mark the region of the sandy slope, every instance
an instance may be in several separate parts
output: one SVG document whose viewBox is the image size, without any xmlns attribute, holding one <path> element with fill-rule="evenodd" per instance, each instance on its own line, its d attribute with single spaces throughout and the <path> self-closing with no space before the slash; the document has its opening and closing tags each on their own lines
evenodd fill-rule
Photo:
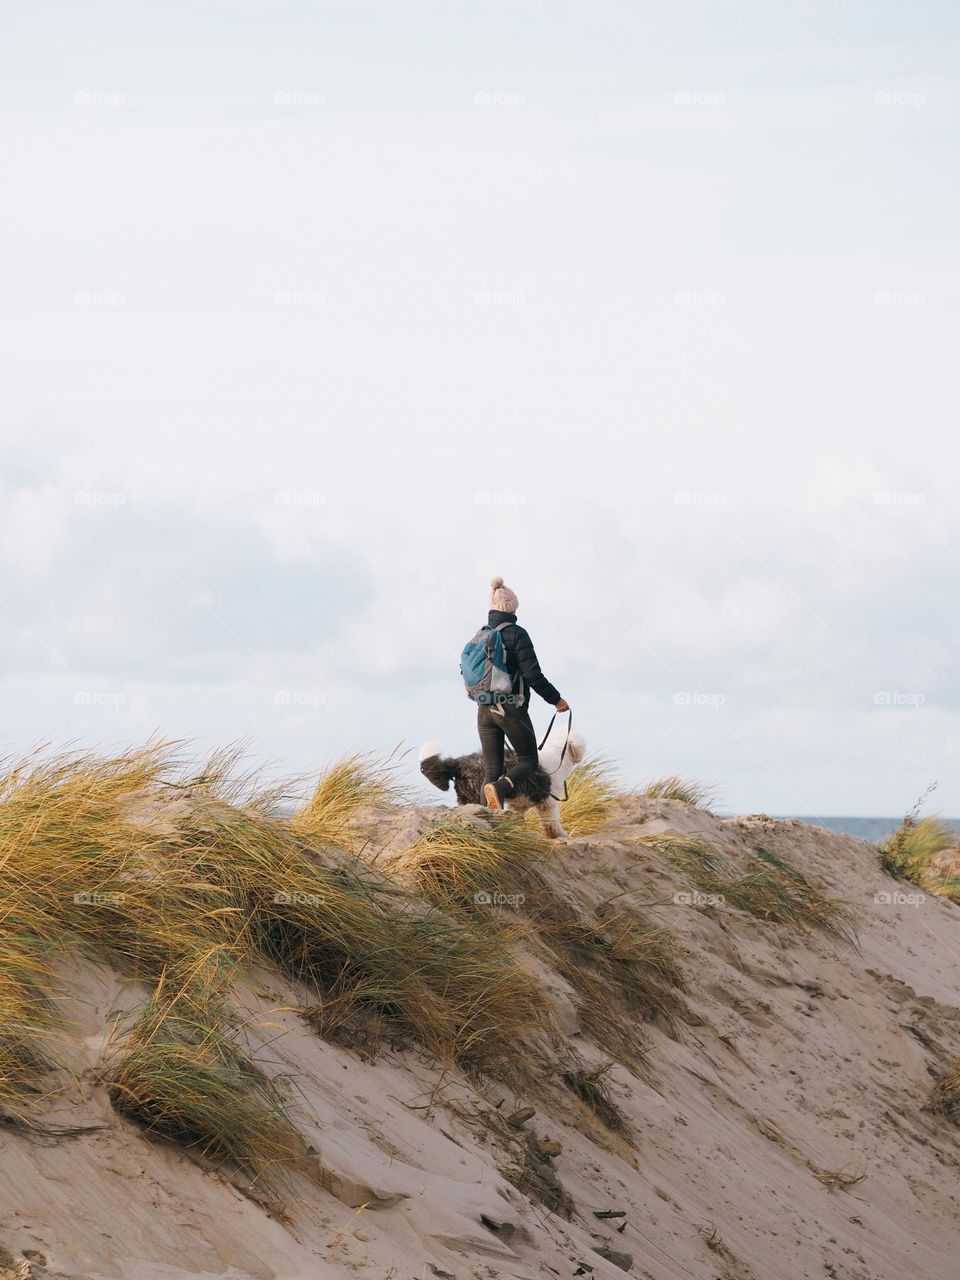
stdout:
<svg viewBox="0 0 960 1280">
<path fill-rule="evenodd" d="M 960 1130 L 926 1107 L 933 1079 L 960 1051 L 960 908 L 932 897 L 917 906 L 873 901 L 899 887 L 879 873 L 875 851 L 868 844 L 797 823 L 760 817 L 720 820 L 673 803 L 629 800 L 603 834 L 557 843 L 549 871 L 552 883 L 574 901 L 596 904 L 623 892 L 681 937 L 689 1013 L 675 1036 L 652 1024 L 642 1027 L 649 1049 L 644 1065 L 615 1064 L 605 1076 L 627 1129 L 613 1133 L 549 1072 L 519 1094 L 494 1080 L 439 1073 L 411 1044 L 384 1044 L 375 1058 L 323 1041 L 295 1011 L 303 996 L 267 973 L 252 973 L 243 999 L 266 1064 L 298 1082 L 300 1125 L 320 1157 L 323 1188 L 302 1178 L 287 1189 L 287 1220 L 174 1150 L 152 1143 L 112 1113 L 103 1091 L 85 1078 L 100 1053 L 109 1012 L 139 999 L 107 971 L 65 960 L 71 1028 L 65 1052 L 80 1079 L 48 1120 L 103 1127 L 50 1145 L 0 1130 L 0 1245 L 30 1260 L 34 1277 L 262 1277 L 455 1278 L 616 1277 L 625 1273 L 594 1250 L 604 1246 L 633 1258 L 630 1274 L 658 1280 L 820 1280 L 948 1280 L 960 1267 Z M 762 842 L 859 913 L 859 949 L 820 933 L 800 935 L 725 907 L 710 914 L 673 901 L 683 878 L 630 843 L 637 834 L 665 829 L 699 831 L 734 858 Z M 548 1161 L 573 1207 L 569 1221 L 511 1185 L 535 1138 L 558 1141 L 561 1152 Z M 562 1037 L 561 1051 L 601 1067 L 611 1056 L 580 1032 L 571 991 L 557 974 L 545 974 Z M 403 810 L 379 829 L 380 866 L 437 814 L 429 808 Z M 537 1113 L 522 1131 L 506 1125 L 504 1116 L 529 1104 Z M 864 1178 L 847 1189 L 828 1185 L 837 1172 Z"/>
</svg>

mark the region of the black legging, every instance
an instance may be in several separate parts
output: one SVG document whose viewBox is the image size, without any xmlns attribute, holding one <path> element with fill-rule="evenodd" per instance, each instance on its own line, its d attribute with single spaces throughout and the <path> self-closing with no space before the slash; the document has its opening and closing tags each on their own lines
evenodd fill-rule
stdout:
<svg viewBox="0 0 960 1280">
<path fill-rule="evenodd" d="M 484 782 L 494 782 L 504 775 L 505 736 L 509 741 L 517 757 L 517 764 L 506 774 L 514 788 L 529 778 L 537 768 L 538 756 L 536 735 L 527 709 L 510 704 L 501 704 L 504 714 L 497 714 L 491 706 L 481 704 L 478 708 L 478 728 L 484 764 Z"/>
</svg>

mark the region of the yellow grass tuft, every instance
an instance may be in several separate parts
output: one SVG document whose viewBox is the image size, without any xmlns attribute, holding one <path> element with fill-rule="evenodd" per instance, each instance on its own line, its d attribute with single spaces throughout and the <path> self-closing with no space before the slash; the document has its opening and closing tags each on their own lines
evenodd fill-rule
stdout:
<svg viewBox="0 0 960 1280">
<path fill-rule="evenodd" d="M 939 817 L 931 816 L 920 819 L 911 811 L 890 838 L 879 846 L 882 867 L 889 875 L 916 883 L 930 892 L 960 902 L 960 878 L 953 872 L 945 871 L 942 864 L 943 856 L 956 848 L 959 843 L 957 833 Z"/>
<path fill-rule="evenodd" d="M 949 1070 L 938 1079 L 934 1087 L 932 1100 L 934 1107 L 955 1124 L 960 1124 L 960 1059 L 956 1059 Z"/>
<path fill-rule="evenodd" d="M 528 891 L 534 880 L 540 880 L 539 867 L 549 858 L 551 847 L 536 827 L 513 815 L 465 817 L 453 813 L 437 821 L 410 847 L 392 861 L 391 873 L 452 911 L 474 915 L 476 907 L 488 908 L 494 895 L 515 896 Z"/>
<path fill-rule="evenodd" d="M 0 1106 L 25 1097 L 47 1067 L 47 1034 L 54 1021 L 44 956 L 72 950 L 113 965 L 121 975 L 147 983 L 155 992 L 113 1069 L 114 1100 L 158 1132 L 178 1133 L 189 1146 L 240 1160 L 244 1140 L 216 1142 L 220 1122 L 245 1090 L 272 1143 L 262 1083 L 237 1057 L 224 1031 L 233 981 L 245 962 L 270 962 L 291 980 L 306 983 L 321 1011 L 329 993 L 403 1029 L 441 1059 L 480 1062 L 501 1054 L 540 1012 L 534 982 L 502 943 L 419 901 L 337 849 L 313 849 L 303 835 L 307 827 L 329 833 L 360 805 L 389 794 L 386 784 L 355 761 L 323 782 L 306 818 L 292 824 L 272 816 L 257 789 L 236 790 L 230 774 L 234 756 L 217 756 L 186 780 L 169 747 L 154 745 L 107 760 L 88 756 L 31 757 L 0 774 Z M 177 1117 L 178 1081 L 182 1075 L 183 1106 L 197 1114 Z"/>
<path fill-rule="evenodd" d="M 731 907 L 744 911 L 761 920 L 791 926 L 801 931 L 818 928 L 854 942 L 855 917 L 846 903 L 827 897 L 788 861 L 767 850 L 758 849 L 749 857 L 746 870 L 718 854 L 703 837 L 665 833 L 638 838 L 636 844 L 658 855 L 682 872 L 707 900 L 706 905 L 720 909 Z"/>
<path fill-rule="evenodd" d="M 567 798 L 560 803 L 561 822 L 564 828 L 570 835 L 577 836 L 593 834 L 602 828 L 610 818 L 612 806 L 622 793 L 615 779 L 612 764 L 601 758 L 592 758 L 579 763 L 571 773 L 567 785 Z"/>
<path fill-rule="evenodd" d="M 5 934 L 0 934 L 0 1112 L 6 1113 L 36 1092 L 38 1079 L 52 1066 L 48 1054 L 48 1038 L 55 1019 L 46 961 L 40 949 Z"/>
<path fill-rule="evenodd" d="M 694 780 L 685 780 L 674 774 L 648 783 L 640 793 L 644 798 L 673 800 L 709 812 L 711 804 L 715 802 L 713 789 Z"/>
<path fill-rule="evenodd" d="M 369 755 L 355 754 L 336 762 L 320 777 L 310 798 L 291 819 L 291 826 L 302 838 L 316 845 L 343 842 L 348 835 L 348 825 L 363 806 L 396 802 L 400 796 L 400 789 L 392 775 L 393 760 L 379 761 Z"/>
<path fill-rule="evenodd" d="M 142 1125 L 150 1136 L 179 1142 L 192 1156 L 211 1161 L 227 1161 L 255 1181 L 279 1167 L 303 1162 L 304 1145 L 287 1114 L 279 1090 L 226 1033 L 220 1011 L 182 998 L 167 999 L 162 991 L 146 1003 L 125 1040 L 110 1045 L 100 1071 L 115 1110 Z"/>
</svg>

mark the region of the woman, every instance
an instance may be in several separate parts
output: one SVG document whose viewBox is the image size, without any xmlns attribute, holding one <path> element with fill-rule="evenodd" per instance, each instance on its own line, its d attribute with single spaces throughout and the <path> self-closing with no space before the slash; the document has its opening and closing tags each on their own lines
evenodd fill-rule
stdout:
<svg viewBox="0 0 960 1280">
<path fill-rule="evenodd" d="M 559 712 L 569 711 L 569 705 L 542 673 L 530 636 L 517 622 L 518 599 L 515 593 L 505 586 L 502 577 L 492 579 L 488 627 L 501 627 L 509 674 L 512 678 L 512 691 L 494 703 L 480 705 L 478 709 L 478 728 L 484 764 L 484 794 L 488 809 L 504 809 L 504 801 L 535 771 L 538 761 L 537 740 L 527 707 L 528 690 L 532 689 Z M 517 758 L 517 764 L 504 774 L 505 739 L 509 740 Z"/>
</svg>

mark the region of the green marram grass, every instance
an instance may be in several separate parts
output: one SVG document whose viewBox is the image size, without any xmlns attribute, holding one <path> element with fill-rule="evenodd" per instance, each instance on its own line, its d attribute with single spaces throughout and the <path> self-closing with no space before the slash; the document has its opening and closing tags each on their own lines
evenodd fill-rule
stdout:
<svg viewBox="0 0 960 1280">
<path fill-rule="evenodd" d="M 121 977 L 145 983 L 152 994 L 138 1022 L 115 1047 L 111 1075 L 114 1102 L 158 1133 L 193 1135 L 187 1145 L 264 1171 L 282 1159 L 263 1083 L 224 1033 L 233 983 L 246 963 L 268 963 L 289 979 L 306 985 L 319 1009 L 330 992 L 400 1028 L 443 1062 L 488 1063 L 503 1055 L 540 1014 L 536 985 L 501 940 L 471 927 L 394 885 L 333 843 L 334 836 L 363 803 L 386 797 L 384 786 L 352 758 L 327 774 L 304 812 L 288 822 L 273 815 L 274 795 L 230 781 L 233 756 L 218 755 L 186 775 L 175 747 L 153 743 L 114 757 L 39 754 L 5 765 L 0 781 L 0 1105 L 9 1112 L 55 1087 L 51 1047 L 57 1019 L 49 956 L 71 952 L 113 967 Z M 232 1112 L 242 1119 L 241 1092 L 254 1108 L 246 1150 L 225 1123 Z M 179 1083 L 197 1123 L 174 1116 Z"/>
<path fill-rule="evenodd" d="M 940 857 L 958 845 L 958 834 L 940 818 L 931 816 L 920 819 L 912 813 L 907 815 L 895 832 L 878 847 L 883 870 L 889 875 L 915 883 L 932 893 L 960 903 L 960 875 L 946 874 L 936 866 Z"/>
<path fill-rule="evenodd" d="M 709 812 L 711 805 L 715 802 L 714 789 L 694 780 L 684 779 L 676 775 L 671 775 L 650 782 L 639 792 L 644 798 L 671 800 Z"/>
<path fill-rule="evenodd" d="M 708 900 L 707 906 L 732 907 L 747 913 L 762 921 L 789 926 L 801 932 L 819 929 L 853 942 L 855 935 L 855 916 L 846 903 L 826 896 L 797 868 L 774 852 L 759 847 L 746 857 L 746 867 L 722 856 L 703 836 L 664 833 L 651 836 L 641 836 L 635 842 L 637 847 L 661 858 L 683 874 L 685 879 Z"/>
</svg>

